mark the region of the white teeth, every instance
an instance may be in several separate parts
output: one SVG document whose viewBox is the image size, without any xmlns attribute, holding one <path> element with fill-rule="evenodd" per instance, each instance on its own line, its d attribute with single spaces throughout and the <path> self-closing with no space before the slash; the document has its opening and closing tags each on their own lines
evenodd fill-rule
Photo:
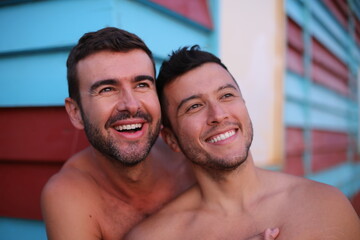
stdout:
<svg viewBox="0 0 360 240">
<path fill-rule="evenodd" d="M 211 138 L 208 142 L 213 143 L 215 143 L 219 141 L 224 140 L 234 135 L 235 134 L 235 130 L 230 130 L 232 131 L 229 131 L 225 133 L 218 135 L 215 137 Z"/>
<path fill-rule="evenodd" d="M 143 125 L 139 123 L 137 124 L 131 124 L 116 126 L 115 129 L 119 131 L 126 130 L 131 130 L 139 128 L 143 127 L 141 126 Z"/>
</svg>

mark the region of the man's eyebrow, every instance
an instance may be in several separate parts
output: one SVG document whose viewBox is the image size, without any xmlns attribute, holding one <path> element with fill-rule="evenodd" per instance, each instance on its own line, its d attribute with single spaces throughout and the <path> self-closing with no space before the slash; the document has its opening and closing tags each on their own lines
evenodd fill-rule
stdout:
<svg viewBox="0 0 360 240">
<path fill-rule="evenodd" d="M 137 82 L 144 80 L 148 80 L 152 82 L 153 83 L 155 83 L 155 81 L 154 77 L 153 77 L 149 75 L 139 75 L 135 77 L 134 81 Z"/>
<path fill-rule="evenodd" d="M 200 98 L 202 96 L 198 95 L 193 95 L 191 96 L 190 96 L 186 98 L 181 101 L 177 108 L 177 111 L 187 102 L 191 100 Z"/>
<path fill-rule="evenodd" d="M 100 80 L 95 82 L 95 83 L 91 85 L 90 90 L 91 94 L 93 92 L 99 87 L 103 85 L 116 85 L 117 83 L 117 81 L 113 79 L 103 79 L 105 80 Z"/>
<path fill-rule="evenodd" d="M 224 85 L 219 87 L 217 91 L 220 91 L 227 88 L 231 88 L 237 90 L 238 90 L 234 85 L 229 83 L 229 84 Z"/>
</svg>

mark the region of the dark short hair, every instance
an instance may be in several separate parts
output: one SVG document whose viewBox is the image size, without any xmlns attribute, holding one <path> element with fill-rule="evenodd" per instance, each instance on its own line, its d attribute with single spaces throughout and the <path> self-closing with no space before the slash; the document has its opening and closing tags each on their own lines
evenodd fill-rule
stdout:
<svg viewBox="0 0 360 240">
<path fill-rule="evenodd" d="M 83 35 L 79 40 L 77 44 L 72 49 L 68 57 L 66 65 L 67 67 L 67 76 L 69 97 L 73 99 L 81 106 L 79 87 L 79 80 L 77 74 L 77 65 L 79 61 L 83 59 L 92 54 L 102 51 L 107 50 L 117 52 L 127 52 L 136 49 L 140 49 L 144 51 L 149 57 L 152 61 L 155 74 L 155 63 L 152 54 L 150 50 L 142 40 L 136 35 L 131 33 L 124 30 L 113 27 L 107 27 L 94 32 L 89 32 Z"/>
<path fill-rule="evenodd" d="M 223 64 L 219 58 L 212 54 L 208 52 L 200 50 L 199 45 L 195 45 L 191 47 L 184 47 L 172 52 L 168 59 L 163 62 L 158 75 L 156 82 L 156 86 L 159 99 L 161 105 L 162 113 L 162 117 L 163 125 L 166 127 L 172 128 L 167 115 L 167 107 L 168 103 L 164 95 L 164 89 L 166 85 L 170 84 L 173 80 L 189 71 L 202 65 L 206 63 L 214 63 L 218 64 L 228 71 L 227 67 Z"/>
</svg>

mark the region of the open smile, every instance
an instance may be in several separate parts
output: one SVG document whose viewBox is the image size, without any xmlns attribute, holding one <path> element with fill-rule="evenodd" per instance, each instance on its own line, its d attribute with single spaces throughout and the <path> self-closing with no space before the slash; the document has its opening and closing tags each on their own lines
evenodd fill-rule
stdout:
<svg viewBox="0 0 360 240">
<path fill-rule="evenodd" d="M 120 125 L 113 127 L 119 132 L 134 132 L 138 131 L 142 129 L 143 125 L 142 123 L 138 123 L 134 124 L 128 124 Z"/>
<path fill-rule="evenodd" d="M 225 140 L 235 135 L 236 131 L 233 129 L 231 130 L 230 130 L 226 132 L 213 136 L 206 140 L 206 142 L 213 143 L 214 143 Z"/>
</svg>

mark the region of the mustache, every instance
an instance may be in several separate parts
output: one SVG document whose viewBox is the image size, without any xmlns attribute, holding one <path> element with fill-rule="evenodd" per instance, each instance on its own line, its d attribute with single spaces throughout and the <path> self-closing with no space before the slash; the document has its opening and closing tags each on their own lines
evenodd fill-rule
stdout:
<svg viewBox="0 0 360 240">
<path fill-rule="evenodd" d="M 143 119 L 147 122 L 151 122 L 152 120 L 152 116 L 140 110 L 139 110 L 133 115 L 126 111 L 121 112 L 117 112 L 116 114 L 111 116 L 107 121 L 105 125 L 106 128 L 108 128 L 117 121 L 122 120 L 134 118 L 138 118 Z"/>
</svg>

